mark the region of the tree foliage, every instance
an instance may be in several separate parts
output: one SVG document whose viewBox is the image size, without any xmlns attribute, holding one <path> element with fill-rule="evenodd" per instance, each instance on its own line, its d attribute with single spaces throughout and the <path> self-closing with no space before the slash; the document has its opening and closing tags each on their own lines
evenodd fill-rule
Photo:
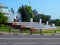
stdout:
<svg viewBox="0 0 60 45">
<path fill-rule="evenodd" d="M 34 18 L 33 12 L 32 11 L 31 6 L 28 6 L 24 5 L 26 6 L 21 5 L 23 6 L 19 8 L 18 11 L 21 15 L 22 21 L 25 22 L 27 21 L 28 23 L 30 20 L 30 18 Z"/>
<path fill-rule="evenodd" d="M 7 22 L 7 17 L 5 17 L 3 13 L 0 13 L 0 24 L 6 24 Z"/>
<path fill-rule="evenodd" d="M 53 22 L 56 26 L 60 26 L 60 19 L 53 19 L 50 21 L 52 25 Z"/>
<path fill-rule="evenodd" d="M 40 14 L 37 13 L 37 11 L 33 12 L 31 8 L 31 6 L 25 6 L 27 5 L 23 6 L 23 5 L 18 9 L 18 13 L 22 14 L 21 15 L 22 21 L 25 22 L 29 22 L 31 17 L 32 19 L 33 17 L 33 21 L 35 21 L 39 22 L 40 17 L 42 19 L 42 23 L 45 23 L 45 25 L 48 20 L 49 24 L 55 23 L 56 26 L 60 26 L 60 19 L 49 19 L 52 17 L 50 15 Z"/>
<path fill-rule="evenodd" d="M 46 23 L 47 20 L 50 24 L 50 18 L 51 16 L 50 15 L 38 14 L 37 20 L 39 21 L 39 19 L 42 19 L 42 23 Z"/>
<path fill-rule="evenodd" d="M 56 26 L 60 26 L 60 20 L 58 19 L 56 19 L 55 22 Z"/>
</svg>

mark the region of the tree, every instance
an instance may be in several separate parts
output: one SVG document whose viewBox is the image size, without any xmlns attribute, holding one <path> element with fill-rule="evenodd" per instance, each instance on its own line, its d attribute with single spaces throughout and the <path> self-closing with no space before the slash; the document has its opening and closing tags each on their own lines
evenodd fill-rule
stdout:
<svg viewBox="0 0 60 45">
<path fill-rule="evenodd" d="M 47 20 L 50 24 L 50 17 L 52 16 L 41 14 L 38 15 L 38 21 L 41 17 L 42 21 L 42 23 L 45 23 L 45 25 Z"/>
<path fill-rule="evenodd" d="M 0 13 L 0 24 L 6 24 L 7 22 L 7 17 L 5 17 L 3 13 Z"/>
<path fill-rule="evenodd" d="M 29 22 L 30 20 L 30 18 L 34 18 L 33 12 L 32 11 L 31 6 L 27 6 L 26 4 L 25 6 L 21 5 L 23 6 L 19 8 L 18 11 L 21 15 L 22 21 L 25 22 Z"/>
<path fill-rule="evenodd" d="M 60 26 L 60 19 L 56 19 L 55 21 L 55 25 L 58 26 Z"/>
<path fill-rule="evenodd" d="M 51 21 L 51 25 L 53 22 L 56 26 L 60 26 L 60 19 L 51 19 L 50 23 Z"/>
</svg>

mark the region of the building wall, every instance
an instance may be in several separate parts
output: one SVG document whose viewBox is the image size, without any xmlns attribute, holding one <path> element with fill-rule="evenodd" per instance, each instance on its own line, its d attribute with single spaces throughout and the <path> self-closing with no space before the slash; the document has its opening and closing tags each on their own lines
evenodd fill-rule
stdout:
<svg viewBox="0 0 60 45">
<path fill-rule="evenodd" d="M 6 16 L 8 19 L 9 15 L 9 10 L 7 6 L 0 4 L 0 13 L 3 13 L 5 17 Z"/>
</svg>

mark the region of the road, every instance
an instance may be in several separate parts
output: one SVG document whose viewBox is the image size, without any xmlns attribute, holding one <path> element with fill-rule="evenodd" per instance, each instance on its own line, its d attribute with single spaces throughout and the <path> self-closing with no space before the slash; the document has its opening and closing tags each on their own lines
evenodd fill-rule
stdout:
<svg viewBox="0 0 60 45">
<path fill-rule="evenodd" d="M 0 35 L 0 45 L 60 45 L 60 35 L 49 35 L 51 36 L 45 35 L 19 35 L 7 34 L 3 34 L 5 35 Z"/>
</svg>

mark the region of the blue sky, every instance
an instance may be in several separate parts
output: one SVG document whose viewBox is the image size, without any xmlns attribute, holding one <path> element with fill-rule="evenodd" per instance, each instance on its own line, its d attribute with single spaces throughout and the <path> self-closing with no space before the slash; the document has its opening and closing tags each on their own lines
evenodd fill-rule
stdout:
<svg viewBox="0 0 60 45">
<path fill-rule="evenodd" d="M 51 15 L 51 18 L 54 19 L 60 19 L 60 0 L 0 0 L 0 3 L 4 4 L 10 8 L 12 7 L 14 10 L 16 12 L 20 6 L 24 5 L 28 5 L 32 6 L 32 9 L 36 9 L 38 12 L 38 13 L 42 14 L 41 13 L 49 15 Z"/>
</svg>

